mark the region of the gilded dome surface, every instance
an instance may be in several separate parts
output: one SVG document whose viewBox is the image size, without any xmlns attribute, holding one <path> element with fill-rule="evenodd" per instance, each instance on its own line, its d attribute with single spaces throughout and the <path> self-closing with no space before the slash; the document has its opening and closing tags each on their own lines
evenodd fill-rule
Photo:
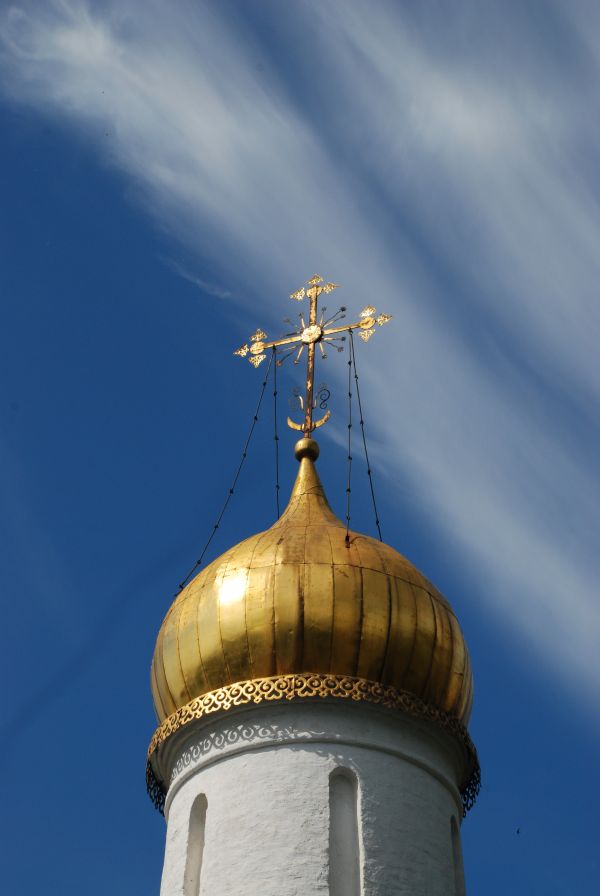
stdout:
<svg viewBox="0 0 600 896">
<path fill-rule="evenodd" d="M 469 657 L 459 624 L 448 602 L 416 568 L 394 549 L 372 538 L 351 531 L 346 541 L 346 528 L 330 508 L 313 462 L 319 450 L 311 439 L 298 442 L 299 471 L 289 504 L 279 520 L 267 531 L 254 535 L 224 553 L 198 574 L 177 597 L 162 623 L 152 660 L 151 681 L 154 704 L 160 722 L 196 698 L 235 683 L 267 677 L 313 673 L 352 677 L 406 691 L 466 725 L 471 709 L 473 685 Z"/>
</svg>

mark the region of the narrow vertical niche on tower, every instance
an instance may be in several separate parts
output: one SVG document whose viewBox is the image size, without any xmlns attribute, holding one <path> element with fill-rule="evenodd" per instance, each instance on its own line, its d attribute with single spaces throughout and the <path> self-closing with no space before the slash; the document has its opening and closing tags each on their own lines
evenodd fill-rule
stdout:
<svg viewBox="0 0 600 896">
<path fill-rule="evenodd" d="M 356 774 L 345 769 L 336 769 L 329 777 L 329 800 L 330 816 L 329 839 L 329 896 L 360 896 L 361 890 L 359 827 L 358 808 L 358 788 Z"/>
<path fill-rule="evenodd" d="M 451 819 L 451 834 L 454 872 L 454 888 L 455 896 L 466 896 L 465 880 L 459 827 L 456 819 L 453 815 Z"/>
<path fill-rule="evenodd" d="M 201 793 L 193 802 L 190 814 L 185 872 L 183 892 L 185 896 L 200 896 L 201 875 L 205 836 L 205 832 L 207 808 L 207 798 Z"/>
</svg>

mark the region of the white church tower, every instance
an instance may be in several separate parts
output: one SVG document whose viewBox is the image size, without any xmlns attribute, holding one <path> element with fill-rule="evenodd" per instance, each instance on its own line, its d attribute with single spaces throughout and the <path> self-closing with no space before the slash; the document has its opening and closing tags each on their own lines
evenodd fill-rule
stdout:
<svg viewBox="0 0 600 896">
<path fill-rule="evenodd" d="M 168 821 L 161 896 L 465 896 L 460 840 L 460 825 L 479 788 L 479 768 L 475 750 L 466 730 L 473 690 L 469 657 L 458 622 L 448 602 L 410 562 L 383 542 L 351 531 L 332 513 L 315 467 L 320 448 L 311 437 L 297 442 L 298 475 L 288 506 L 271 529 L 244 540 L 203 569 L 179 594 L 166 616 L 157 639 L 151 671 L 152 696 L 160 724 L 150 743 L 147 770 L 149 792 Z"/>
</svg>

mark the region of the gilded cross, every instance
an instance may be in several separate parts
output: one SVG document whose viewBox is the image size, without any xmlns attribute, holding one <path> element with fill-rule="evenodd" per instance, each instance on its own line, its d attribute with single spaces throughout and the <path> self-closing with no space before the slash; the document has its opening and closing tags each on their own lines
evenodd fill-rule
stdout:
<svg viewBox="0 0 600 896">
<path fill-rule="evenodd" d="M 355 323 L 339 325 L 339 321 L 345 317 L 346 308 L 342 306 L 330 319 L 325 318 L 326 308 L 322 308 L 319 318 L 318 300 L 322 293 L 327 294 L 338 288 L 338 284 L 324 281 L 318 274 L 308 280 L 306 286 L 291 294 L 290 298 L 301 302 L 306 296 L 309 300 L 309 313 L 307 322 L 303 314 L 299 315 L 300 324 L 294 331 L 277 340 L 267 341 L 267 334 L 259 328 L 250 338 L 248 342 L 234 352 L 236 356 L 246 357 L 255 368 L 266 358 L 266 349 L 292 346 L 278 361 L 279 366 L 291 354 L 296 352 L 295 363 L 299 363 L 305 348 L 307 349 L 307 368 L 304 398 L 302 404 L 305 416 L 303 424 L 298 424 L 288 418 L 288 425 L 294 429 L 301 430 L 305 437 L 309 437 L 313 430 L 324 424 L 330 418 L 330 410 L 318 421 L 313 421 L 314 399 L 315 357 L 317 345 L 322 357 L 326 357 L 325 344 L 330 343 L 342 352 L 339 342 L 344 340 L 343 333 L 359 329 L 361 338 L 366 342 L 374 335 L 376 325 L 382 326 L 391 319 L 391 315 L 383 314 L 376 315 L 376 308 L 368 304 L 360 313 L 359 318 Z"/>
</svg>

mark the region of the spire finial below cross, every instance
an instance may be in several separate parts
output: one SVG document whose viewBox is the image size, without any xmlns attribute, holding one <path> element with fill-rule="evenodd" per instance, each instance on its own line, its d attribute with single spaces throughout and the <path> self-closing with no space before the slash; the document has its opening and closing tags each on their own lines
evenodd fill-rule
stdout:
<svg viewBox="0 0 600 896">
<path fill-rule="evenodd" d="M 267 334 L 259 328 L 250 338 L 249 342 L 237 349 L 233 354 L 247 358 L 254 367 L 258 367 L 266 357 L 265 349 L 291 346 L 286 354 L 276 362 L 280 365 L 292 353 L 296 352 L 295 363 L 299 363 L 305 348 L 307 348 L 307 368 L 304 399 L 300 401 L 305 414 L 303 424 L 298 424 L 288 418 L 288 426 L 303 432 L 305 437 L 310 437 L 313 430 L 324 424 L 330 418 L 330 410 L 318 421 L 313 421 L 314 399 L 315 350 L 318 345 L 322 357 L 326 358 L 325 343 L 333 344 L 339 352 L 343 350 L 339 343 L 346 338 L 340 334 L 359 329 L 361 338 L 366 342 L 374 335 L 376 324 L 382 326 L 391 319 L 391 315 L 381 314 L 376 317 L 376 308 L 369 304 L 360 312 L 359 320 L 351 324 L 334 325 L 345 317 L 346 308 L 342 306 L 330 319 L 325 319 L 326 308 L 322 308 L 319 319 L 318 297 L 323 293 L 327 294 L 338 288 L 338 284 L 324 281 L 320 275 L 314 275 L 305 286 L 291 294 L 290 298 L 301 302 L 306 296 L 309 300 L 309 314 L 307 322 L 301 312 L 299 316 L 300 325 L 291 333 L 278 340 L 267 341 Z"/>
</svg>

